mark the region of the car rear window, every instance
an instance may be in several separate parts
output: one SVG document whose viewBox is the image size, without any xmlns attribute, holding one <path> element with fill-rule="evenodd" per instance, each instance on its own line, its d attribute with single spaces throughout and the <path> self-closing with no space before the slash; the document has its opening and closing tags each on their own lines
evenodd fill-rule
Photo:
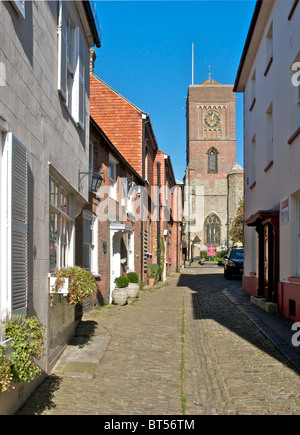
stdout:
<svg viewBox="0 0 300 435">
<path fill-rule="evenodd" d="M 235 250 L 231 252 L 230 257 L 230 258 L 235 259 L 243 259 L 244 255 L 244 254 L 243 250 Z"/>
</svg>

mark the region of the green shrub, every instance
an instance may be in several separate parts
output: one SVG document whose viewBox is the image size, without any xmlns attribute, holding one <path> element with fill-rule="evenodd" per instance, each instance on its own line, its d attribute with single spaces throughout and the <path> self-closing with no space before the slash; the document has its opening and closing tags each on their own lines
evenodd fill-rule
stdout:
<svg viewBox="0 0 300 435">
<path fill-rule="evenodd" d="M 96 281 L 94 277 L 91 272 L 84 269 L 78 266 L 75 266 L 62 269 L 58 271 L 54 289 L 57 292 L 62 286 L 64 284 L 65 278 L 69 278 L 68 297 L 69 303 L 75 305 L 83 302 L 84 298 L 88 297 L 95 293 L 96 289 Z"/>
<path fill-rule="evenodd" d="M 0 346 L 0 393 L 8 390 L 11 382 L 13 378 L 12 372 L 11 370 L 12 360 L 6 357 L 4 348 Z"/>
<path fill-rule="evenodd" d="M 41 370 L 35 361 L 40 359 L 44 354 L 45 327 L 41 325 L 38 319 L 34 317 L 14 316 L 8 322 L 4 323 L 6 338 L 12 338 L 12 344 L 13 352 L 11 360 L 10 358 L 12 379 L 15 383 L 22 382 L 29 382 L 36 378 L 36 376 L 40 374 Z M 3 356 L 3 352 L 1 352 L 1 358 L 7 366 L 7 362 Z M 8 375 L 6 371 L 6 381 Z M 3 381 L 0 377 L 0 383 Z"/>
<path fill-rule="evenodd" d="M 137 273 L 133 272 L 129 272 L 128 274 L 127 272 L 127 277 L 130 283 L 138 283 L 139 278 Z"/>
<path fill-rule="evenodd" d="M 124 276 L 119 276 L 121 277 L 117 277 L 114 282 L 116 283 L 116 287 L 119 288 L 123 288 L 128 287 L 129 281 L 129 279 L 128 278 Z"/>
<path fill-rule="evenodd" d="M 160 268 L 158 264 L 152 264 L 148 266 L 149 274 L 149 278 L 154 278 L 155 280 L 155 284 L 158 280 L 159 276 L 159 268 Z"/>
</svg>

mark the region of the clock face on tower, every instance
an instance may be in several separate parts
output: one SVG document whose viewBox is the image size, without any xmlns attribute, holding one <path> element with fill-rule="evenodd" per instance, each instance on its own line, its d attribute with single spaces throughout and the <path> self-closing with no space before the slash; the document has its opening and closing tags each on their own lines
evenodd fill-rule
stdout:
<svg viewBox="0 0 300 435">
<path fill-rule="evenodd" d="M 205 114 L 204 118 L 204 122 L 207 127 L 211 128 L 215 128 L 219 127 L 221 122 L 221 118 L 219 112 L 215 110 L 208 110 Z"/>
</svg>

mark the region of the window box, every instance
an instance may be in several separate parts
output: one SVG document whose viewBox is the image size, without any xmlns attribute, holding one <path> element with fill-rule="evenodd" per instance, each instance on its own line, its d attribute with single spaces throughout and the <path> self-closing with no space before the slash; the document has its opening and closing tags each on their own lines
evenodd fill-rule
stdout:
<svg viewBox="0 0 300 435">
<path fill-rule="evenodd" d="M 70 278 L 65 278 L 65 281 L 62 287 L 56 292 L 55 292 L 53 288 L 55 285 L 56 280 L 56 276 L 50 276 L 50 294 L 57 294 L 64 295 L 64 296 L 68 295 L 69 279 Z"/>
</svg>

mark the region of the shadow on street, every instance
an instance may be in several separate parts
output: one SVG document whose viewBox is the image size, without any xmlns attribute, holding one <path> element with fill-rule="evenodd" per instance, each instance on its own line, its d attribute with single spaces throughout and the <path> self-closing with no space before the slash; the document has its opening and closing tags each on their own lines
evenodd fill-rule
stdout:
<svg viewBox="0 0 300 435">
<path fill-rule="evenodd" d="M 192 290 L 193 314 L 195 319 L 212 319 L 219 324 L 238 335 L 269 355 L 291 368 L 298 374 L 300 373 L 263 334 L 233 303 L 224 296 L 222 292 L 225 288 L 241 286 L 242 277 L 234 277 L 230 280 L 226 280 L 217 266 L 215 274 L 211 267 L 209 272 L 205 273 L 205 269 L 200 267 L 187 268 L 187 272 L 180 275 L 177 286 L 190 288 Z M 195 270 L 198 269 L 199 273 Z"/>
</svg>

